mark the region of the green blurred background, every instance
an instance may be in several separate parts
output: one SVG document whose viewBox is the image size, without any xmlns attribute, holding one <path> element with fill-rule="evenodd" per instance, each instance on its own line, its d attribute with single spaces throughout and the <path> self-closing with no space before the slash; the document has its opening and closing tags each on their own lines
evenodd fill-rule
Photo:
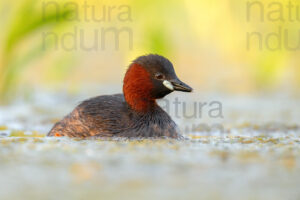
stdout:
<svg viewBox="0 0 300 200">
<path fill-rule="evenodd" d="M 298 95 L 300 84 L 299 49 L 295 50 L 288 49 L 287 46 L 299 47 L 300 39 L 299 27 L 300 19 L 300 7 L 298 1 L 289 1 L 299 10 L 288 10 L 288 1 L 283 0 L 275 1 L 266 0 L 261 2 L 238 0 L 209 1 L 187 0 L 144 1 L 136 0 L 122 0 L 108 1 L 92 0 L 88 1 L 78 0 L 65 1 L 61 0 L 52 1 L 36 0 L 0 1 L 0 102 L 7 102 L 21 95 L 29 94 L 36 89 L 49 90 L 65 90 L 71 92 L 77 92 L 83 90 L 91 85 L 121 85 L 124 72 L 130 61 L 141 54 L 154 53 L 161 54 L 169 58 L 173 63 L 178 75 L 195 88 L 197 92 L 222 92 L 232 94 L 288 93 Z M 86 50 L 83 46 L 91 46 L 99 44 L 97 49 Z M 116 40 L 115 30 L 120 33 Z M 290 19 L 291 15 L 295 15 L 295 20 Z M 119 45 L 116 50 L 115 43 Z M 98 36 L 94 35 L 98 30 Z M 285 29 L 287 34 L 283 34 Z"/>
</svg>

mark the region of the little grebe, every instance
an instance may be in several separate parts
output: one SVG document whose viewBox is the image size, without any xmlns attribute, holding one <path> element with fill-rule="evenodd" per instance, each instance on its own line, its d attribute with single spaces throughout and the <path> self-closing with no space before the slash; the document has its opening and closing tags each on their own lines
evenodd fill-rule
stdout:
<svg viewBox="0 0 300 200">
<path fill-rule="evenodd" d="M 105 95 L 92 98 L 84 101 L 74 109 L 71 113 L 55 124 L 47 136 L 62 136 L 86 138 L 91 137 L 166 137 L 176 138 L 180 137 L 176 124 L 166 112 L 156 103 L 156 99 L 159 99 L 174 91 L 192 92 L 192 88 L 179 80 L 175 73 L 172 63 L 167 59 L 159 55 L 149 54 L 149 55 L 138 57 L 129 67 L 125 75 L 123 83 L 123 94 Z"/>
</svg>

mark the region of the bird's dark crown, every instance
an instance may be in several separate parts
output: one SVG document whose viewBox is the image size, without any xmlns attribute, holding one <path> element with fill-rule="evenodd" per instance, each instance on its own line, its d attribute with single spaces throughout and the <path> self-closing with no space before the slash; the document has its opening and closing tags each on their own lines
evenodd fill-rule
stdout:
<svg viewBox="0 0 300 200">
<path fill-rule="evenodd" d="M 149 55 L 140 56 L 132 62 L 140 65 L 144 67 L 150 74 L 154 76 L 155 74 L 155 73 L 159 72 L 170 78 L 173 76 L 176 76 L 173 65 L 172 64 L 168 59 L 162 56 L 155 54 L 147 54 Z"/>
</svg>

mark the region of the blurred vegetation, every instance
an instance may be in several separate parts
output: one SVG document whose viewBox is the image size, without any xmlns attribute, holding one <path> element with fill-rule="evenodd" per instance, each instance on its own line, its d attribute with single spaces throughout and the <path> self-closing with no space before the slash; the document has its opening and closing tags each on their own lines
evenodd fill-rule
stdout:
<svg viewBox="0 0 300 200">
<path fill-rule="evenodd" d="M 0 79 L 0 97 L 3 99 L 7 99 L 6 95 L 16 87 L 21 74 L 27 66 L 29 66 L 33 60 L 38 59 L 45 53 L 41 41 L 38 41 L 27 47 L 21 54 L 17 52 L 24 41 L 28 38 L 37 34 L 37 31 L 41 30 L 43 27 L 52 25 L 59 26 L 65 21 L 57 21 L 57 17 L 62 18 L 71 14 L 72 11 L 67 9 L 61 10 L 58 14 L 57 12 L 47 13 L 47 15 L 43 16 L 41 10 L 36 8 L 38 0 L 27 0 L 25 1 L 20 1 L 20 6 L 15 6 L 13 3 L 1 2 L 2 19 L 1 24 L 5 26 L 4 31 L 1 36 L 1 48 Z"/>
<path fill-rule="evenodd" d="M 37 87 L 52 86 L 59 88 L 77 86 L 86 83 L 118 83 L 129 61 L 142 54 L 149 53 L 157 53 L 165 55 L 173 61 L 178 74 L 190 80 L 194 86 L 203 90 L 239 93 L 248 93 L 260 91 L 298 91 L 300 83 L 299 51 L 290 51 L 284 48 L 275 51 L 265 48 L 259 49 L 255 38 L 250 41 L 251 48 L 247 50 L 247 33 L 258 32 L 264 37 L 268 34 L 278 31 L 278 27 L 286 28 L 289 32 L 290 45 L 300 43 L 300 34 L 295 25 L 300 23 L 286 20 L 282 21 L 261 20 L 261 11 L 258 6 L 252 8 L 250 13 L 247 13 L 247 3 L 254 1 L 223 0 L 201 1 L 193 0 L 175 1 L 171 0 L 161 1 L 157 0 L 152 1 L 117 0 L 112 2 L 107 0 L 98 1 L 94 0 L 88 1 L 89 6 L 94 7 L 96 15 L 108 14 L 108 18 L 101 22 L 83 20 L 85 15 L 89 15 L 93 12 L 85 13 L 83 7 L 85 0 L 73 0 L 51 1 L 59 4 L 59 10 L 53 7 L 43 10 L 43 6 L 46 0 L 15 0 L 15 1 L 0 1 L 0 21 L 2 29 L 0 36 L 0 101 L 10 100 L 25 87 L 33 88 Z M 41 34 L 51 31 L 59 36 L 73 31 L 75 26 L 88 33 L 92 37 L 86 36 L 88 45 L 94 43 L 93 37 L 93 30 L 113 27 L 118 29 L 125 27 L 132 29 L 133 35 L 133 49 L 128 48 L 128 38 L 124 36 L 120 37 L 120 49 L 116 50 L 112 48 L 96 51 L 88 51 L 78 48 L 72 52 L 59 48 L 61 44 L 49 39 L 46 44 L 46 49 Z M 126 21 L 117 20 L 120 13 L 119 5 L 127 5 L 130 9 L 127 14 L 130 15 Z M 270 4 L 275 1 L 267 0 L 262 3 L 265 19 L 272 11 Z M 112 47 L 115 41 L 113 37 L 108 39 L 107 46 Z M 71 6 L 66 6 L 69 1 L 77 4 L 78 11 Z M 109 14 L 108 6 L 116 6 L 115 11 Z M 283 17 L 287 17 L 290 13 L 282 7 Z M 287 2 L 283 0 L 279 0 L 280 5 L 286 7 Z M 272 40 L 271 45 L 276 45 L 276 41 Z M 299 5 L 298 1 L 292 1 L 295 5 Z M 246 16 L 250 14 L 250 21 Z M 73 17 L 78 20 L 69 20 Z"/>
</svg>

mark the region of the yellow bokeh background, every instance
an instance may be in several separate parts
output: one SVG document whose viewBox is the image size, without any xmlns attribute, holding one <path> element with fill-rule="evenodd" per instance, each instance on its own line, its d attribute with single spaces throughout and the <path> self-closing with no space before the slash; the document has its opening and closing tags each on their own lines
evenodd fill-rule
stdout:
<svg viewBox="0 0 300 200">
<path fill-rule="evenodd" d="M 173 63 L 179 77 L 201 92 L 223 92 L 237 94 L 249 94 L 265 92 L 273 92 L 277 93 L 286 92 L 298 94 L 300 84 L 299 47 L 296 51 L 286 48 L 287 44 L 295 47 L 300 45 L 300 2 L 280 0 L 250 1 L 230 0 L 218 1 L 178 0 L 153 1 L 124 0 L 107 1 L 92 0 L 88 1 L 78 0 L 62 1 L 15 0 L 13 1 L 1 1 L 0 6 L 1 23 L 0 42 L 0 87 L 1 99 L 10 98 L 22 93 L 24 87 L 28 92 L 33 88 L 80 90 L 89 85 L 121 84 L 124 72 L 131 61 L 137 56 L 149 53 L 157 53 L 168 57 Z M 132 33 L 131 44 L 129 34 L 125 31 L 119 35 L 119 49 L 114 49 L 116 40 L 113 33 L 105 35 L 105 49 L 101 49 L 89 51 L 79 48 L 82 42 L 79 35 L 80 30 L 84 33 L 84 43 L 88 46 L 96 43 L 94 31 L 108 30 L 111 28 L 118 30 L 124 28 Z M 74 29 L 78 30 L 76 40 L 78 45 L 76 49 L 70 51 L 63 48 L 61 42 L 64 35 L 74 33 Z M 91 17 L 94 9 L 95 16 L 107 16 L 101 22 L 93 20 L 86 21 L 85 16 Z M 54 42 L 53 37 L 43 38 L 43 34 L 52 32 L 57 36 L 58 42 Z M 73 40 L 69 38 L 65 41 L 67 45 L 72 45 Z M 248 34 L 260 34 L 249 39 Z M 89 9 L 85 10 L 84 5 L 88 5 Z M 288 9 L 292 3 L 294 9 Z M 284 34 L 285 29 L 289 35 Z M 295 16 L 294 20 L 289 18 Z"/>
</svg>

